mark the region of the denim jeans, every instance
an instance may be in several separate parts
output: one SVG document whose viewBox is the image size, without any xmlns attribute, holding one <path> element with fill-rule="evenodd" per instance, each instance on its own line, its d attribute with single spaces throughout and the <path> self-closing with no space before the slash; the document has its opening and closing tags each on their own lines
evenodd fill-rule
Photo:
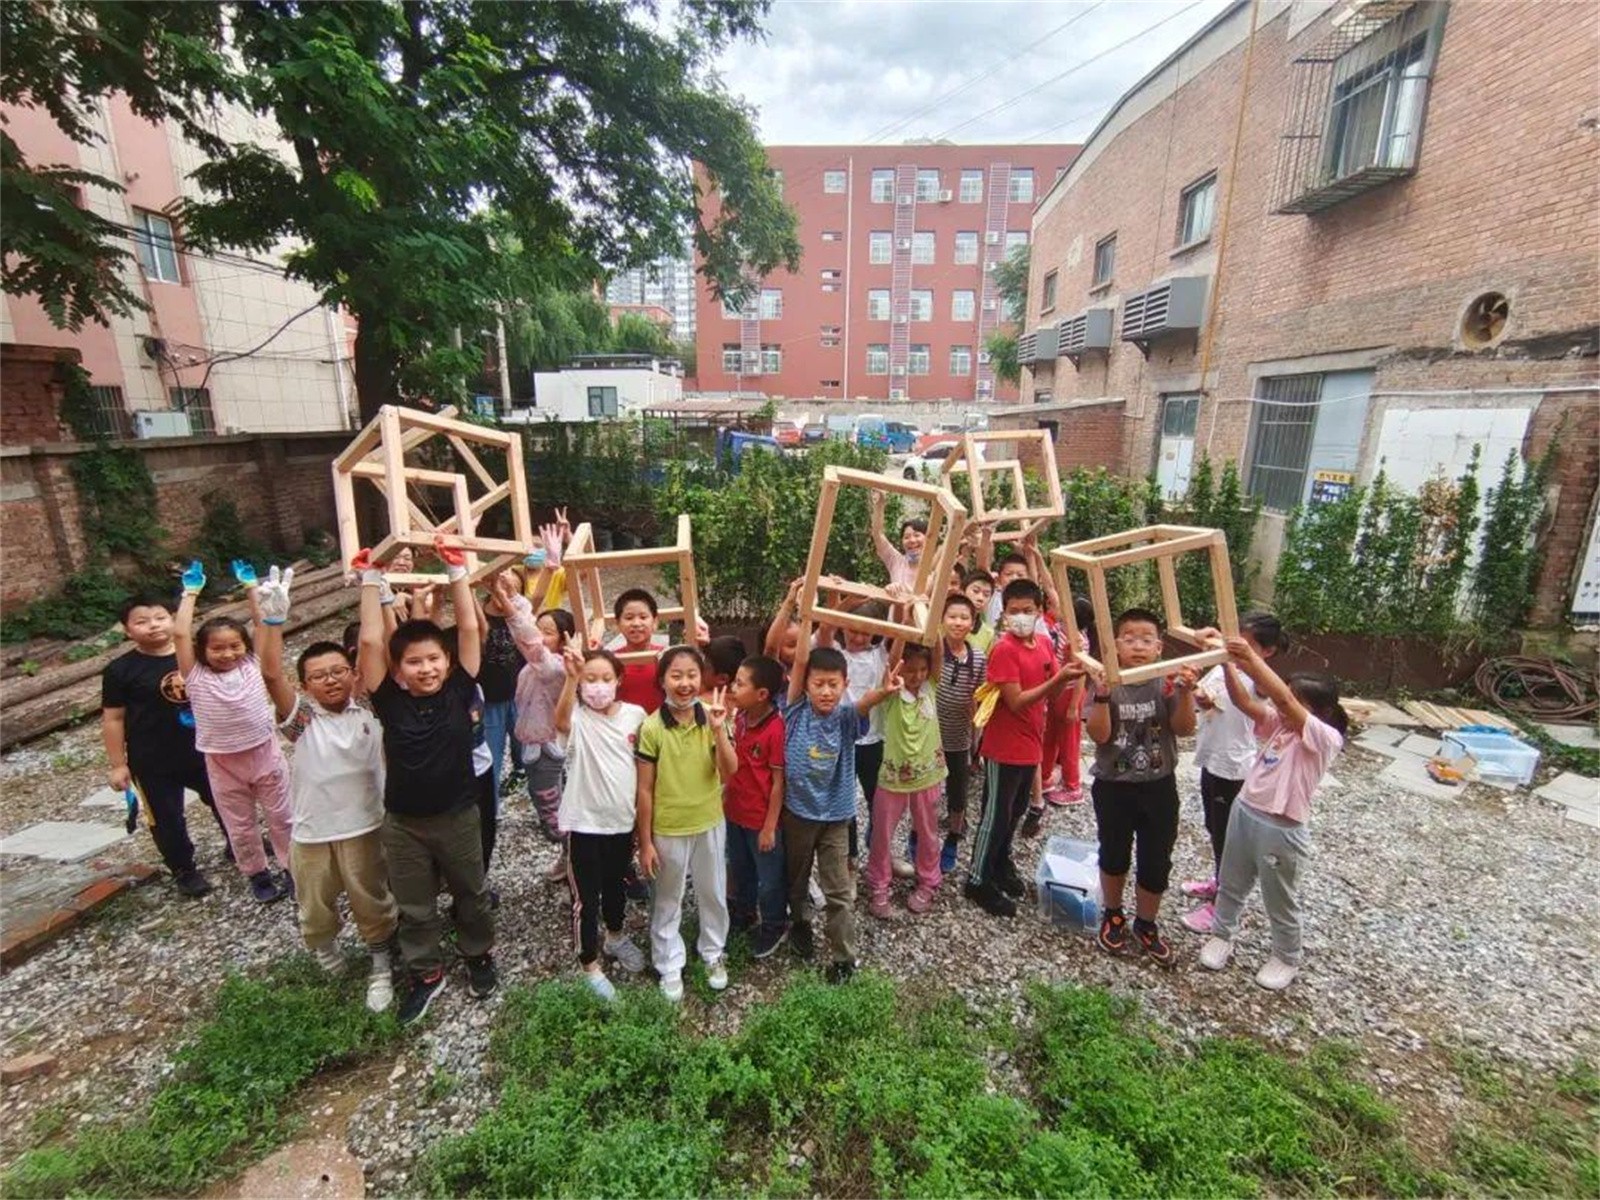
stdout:
<svg viewBox="0 0 1600 1200">
<path fill-rule="evenodd" d="M 786 865 L 782 829 L 778 829 L 773 849 L 765 852 L 759 850 L 760 830 L 748 829 L 729 820 L 727 824 L 727 843 L 729 904 L 736 926 L 759 918 L 761 926 L 773 931 L 781 929 L 787 924 Z"/>
<path fill-rule="evenodd" d="M 502 776 L 506 748 L 509 741 L 512 747 L 514 764 L 520 763 L 520 749 L 512 735 L 516 719 L 515 701 L 510 700 L 486 703 L 483 710 L 483 722 L 485 737 L 493 759 L 492 773 L 495 783 L 496 812 L 500 810 Z"/>
</svg>

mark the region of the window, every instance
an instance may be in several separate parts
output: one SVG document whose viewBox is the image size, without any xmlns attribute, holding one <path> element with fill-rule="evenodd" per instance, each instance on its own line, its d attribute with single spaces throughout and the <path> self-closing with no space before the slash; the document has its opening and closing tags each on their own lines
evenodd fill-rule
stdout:
<svg viewBox="0 0 1600 1200">
<path fill-rule="evenodd" d="M 1029 232 L 1013 230 L 1006 233 L 1004 243 L 1005 255 L 1008 259 L 1015 250 L 1020 247 L 1026 247 L 1029 243 Z"/>
<path fill-rule="evenodd" d="M 978 262 L 978 235 L 976 231 L 960 231 L 955 234 L 954 241 L 954 262 L 959 265 L 964 264 L 974 264 Z"/>
<path fill-rule="evenodd" d="M 1322 375 L 1311 374 L 1261 379 L 1251 440 L 1249 490 L 1270 509 L 1287 512 L 1301 502 L 1321 393 Z"/>
<path fill-rule="evenodd" d="M 940 172 L 936 169 L 918 169 L 916 180 L 916 199 L 920 202 L 932 202 L 937 201 L 941 187 Z"/>
<path fill-rule="evenodd" d="M 1116 236 L 1112 234 L 1096 243 L 1094 254 L 1094 263 L 1093 286 L 1098 287 L 1109 284 L 1113 278 L 1115 262 Z"/>
<path fill-rule="evenodd" d="M 149 280 L 175 284 L 182 283 L 172 224 L 167 218 L 144 210 L 135 210 L 136 230 L 133 237 L 138 259 L 145 275 Z"/>
<path fill-rule="evenodd" d="M 835 230 L 825 230 L 821 232 L 821 240 L 825 242 L 840 242 L 842 239 L 842 232 Z"/>
<path fill-rule="evenodd" d="M 959 193 L 958 199 L 962 203 L 979 203 L 983 200 L 984 182 L 984 172 L 980 169 L 963 169 L 960 176 Z"/>
<path fill-rule="evenodd" d="M 931 321 L 933 317 L 933 291 L 929 289 L 915 289 L 910 292 L 910 319 L 915 322 Z"/>
<path fill-rule="evenodd" d="M 971 290 L 954 290 L 952 294 L 951 319 L 957 321 L 970 321 L 974 319 L 975 313 L 975 292 Z"/>
<path fill-rule="evenodd" d="M 879 203 L 892 203 L 894 199 L 895 171 L 891 169 L 872 169 L 870 180 L 870 197 L 872 202 Z"/>
<path fill-rule="evenodd" d="M 930 346 L 926 344 L 912 344 L 909 348 L 907 363 L 907 374 L 925 376 L 931 373 L 931 353 Z"/>
<path fill-rule="evenodd" d="M 769 344 L 761 346 L 761 357 L 762 373 L 767 374 L 776 374 L 782 371 L 782 353 L 781 346 Z"/>
<path fill-rule="evenodd" d="M 867 359 L 866 370 L 867 374 L 880 376 L 888 374 L 889 366 L 889 349 L 887 344 L 869 344 L 867 348 Z"/>
<path fill-rule="evenodd" d="M 1013 203 L 1032 203 L 1034 195 L 1034 172 L 1030 169 L 1013 169 L 1010 174 L 1009 187 L 1009 201 Z"/>
<path fill-rule="evenodd" d="M 1048 388 L 1035 389 L 1033 393 L 1033 402 L 1036 404 L 1045 404 L 1053 402 L 1053 390 Z"/>
<path fill-rule="evenodd" d="M 1058 275 L 1057 271 L 1052 270 L 1045 275 L 1043 281 L 1041 303 L 1041 312 L 1049 312 L 1055 308 L 1057 300 L 1057 289 Z"/>
<path fill-rule="evenodd" d="M 765 289 L 761 289 L 759 315 L 762 320 L 780 319 L 783 314 L 783 294 L 781 289 Z"/>
<path fill-rule="evenodd" d="M 615 418 L 619 415 L 618 402 L 618 391 L 617 387 L 597 386 L 587 387 L 588 412 L 590 417 Z"/>
<path fill-rule="evenodd" d="M 173 387 L 168 389 L 169 405 L 174 410 L 189 414 L 191 434 L 213 434 L 217 432 L 208 388 Z"/>
<path fill-rule="evenodd" d="M 841 194 L 847 191 L 847 173 L 842 170 L 825 170 L 823 176 L 823 191 L 828 194 Z"/>
<path fill-rule="evenodd" d="M 740 319 L 747 315 L 753 316 L 754 312 L 749 298 L 746 299 L 742 307 L 737 305 L 731 297 L 724 297 L 722 301 L 722 314 L 725 319 Z"/>
<path fill-rule="evenodd" d="M 971 374 L 972 360 L 972 353 L 970 345 L 952 345 L 949 351 L 949 373 L 953 376 L 967 376 Z"/>
<path fill-rule="evenodd" d="M 935 236 L 934 232 L 914 232 L 912 242 L 912 260 L 913 264 L 926 265 L 933 264 L 935 260 L 936 247 Z"/>
<path fill-rule="evenodd" d="M 825 379 L 819 381 L 819 387 L 827 389 L 836 389 L 841 387 L 841 382 L 838 380 L 829 380 Z"/>
<path fill-rule="evenodd" d="M 1328 131 L 1325 170 L 1330 179 L 1337 180 L 1372 166 L 1399 168 L 1413 167 L 1429 71 L 1428 34 L 1424 33 L 1373 63 L 1359 46 L 1336 65 Z"/>
<path fill-rule="evenodd" d="M 839 339 L 835 337 L 822 337 L 819 344 L 823 348 L 837 348 L 839 345 Z"/>
<path fill-rule="evenodd" d="M 890 289 L 870 289 L 867 294 L 867 320 L 890 320 Z"/>
<path fill-rule="evenodd" d="M 128 439 L 133 437 L 130 417 L 125 405 L 122 389 L 118 386 L 94 385 L 89 389 L 93 398 L 96 427 L 100 433 L 115 439 Z"/>
<path fill-rule="evenodd" d="M 841 288 L 841 284 L 836 281 L 826 281 L 821 284 L 821 290 L 825 293 L 835 293 L 839 292 Z"/>
<path fill-rule="evenodd" d="M 821 271 L 821 278 L 826 281 L 839 281 L 843 272 L 839 269 L 825 269 Z"/>
<path fill-rule="evenodd" d="M 1216 177 L 1214 173 L 1184 189 L 1180 197 L 1178 247 L 1193 245 L 1209 238 L 1213 226 L 1216 184 Z"/>
<path fill-rule="evenodd" d="M 722 347 L 722 369 L 725 374 L 738 374 L 741 370 L 741 350 L 739 345 L 735 343 L 724 343 Z"/>
<path fill-rule="evenodd" d="M 890 263 L 892 259 L 892 233 L 885 231 L 874 231 L 869 234 L 869 263 L 881 265 Z"/>
</svg>

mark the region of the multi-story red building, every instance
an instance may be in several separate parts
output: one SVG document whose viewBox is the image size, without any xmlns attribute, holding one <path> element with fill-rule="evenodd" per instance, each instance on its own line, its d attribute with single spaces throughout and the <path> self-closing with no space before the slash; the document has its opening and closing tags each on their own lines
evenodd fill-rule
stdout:
<svg viewBox="0 0 1600 1200">
<path fill-rule="evenodd" d="M 766 150 L 787 201 L 797 211 L 804 258 L 800 271 L 770 274 L 741 313 L 726 308 L 701 281 L 697 303 L 698 382 L 708 392 L 758 392 L 778 398 L 1007 400 L 1017 393 L 995 379 L 982 346 L 1004 319 L 991 272 L 1014 247 L 1028 243 L 1034 204 L 1072 162 L 1078 148 L 1070 145 L 968 145 L 917 143 L 897 146 L 778 146 Z"/>
</svg>

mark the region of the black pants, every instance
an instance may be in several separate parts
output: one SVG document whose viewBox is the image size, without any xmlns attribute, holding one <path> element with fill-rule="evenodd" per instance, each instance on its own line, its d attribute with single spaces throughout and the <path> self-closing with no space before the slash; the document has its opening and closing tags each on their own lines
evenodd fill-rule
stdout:
<svg viewBox="0 0 1600 1200">
<path fill-rule="evenodd" d="M 476 777 L 478 792 L 477 803 L 480 819 L 480 836 L 484 871 L 488 870 L 496 842 L 498 821 L 495 777 L 492 770 Z"/>
<path fill-rule="evenodd" d="M 175 875 L 195 870 L 195 850 L 187 828 L 184 798 L 185 789 L 196 791 L 222 830 L 225 845 L 229 844 L 227 832 L 216 809 L 204 757 L 196 752 L 169 763 L 129 763 L 134 785 L 140 796 L 152 836 L 165 865 Z"/>
<path fill-rule="evenodd" d="M 869 842 L 870 838 L 870 815 L 884 756 L 884 743 L 881 741 L 866 745 L 857 745 L 855 749 L 855 767 L 858 782 L 862 789 L 869 815 Z M 851 859 L 859 858 L 859 843 L 858 822 L 856 818 L 852 818 L 849 825 L 848 844 L 848 854 Z"/>
<path fill-rule="evenodd" d="M 1037 765 L 1002 764 L 989 760 L 986 765 L 987 796 L 973 848 L 970 881 L 978 885 L 997 882 L 1001 869 L 1006 866 L 1014 867 L 1012 852 L 1014 834 L 1030 803 Z"/>
<path fill-rule="evenodd" d="M 944 750 L 947 772 L 945 790 L 947 813 L 950 817 L 966 811 L 972 771 L 972 755 L 970 750 Z"/>
<path fill-rule="evenodd" d="M 1215 775 L 1202 768 L 1200 776 L 1200 790 L 1204 822 L 1213 849 L 1215 865 L 1219 870 L 1223 855 L 1227 827 L 1233 803 L 1242 787 L 1243 780 L 1235 780 Z"/>
<path fill-rule="evenodd" d="M 1099 838 L 1099 865 L 1102 872 L 1113 877 L 1127 875 L 1137 845 L 1136 886 L 1157 895 L 1167 890 L 1178 827 L 1179 801 L 1175 777 L 1170 775 L 1148 781 L 1116 781 L 1097 778 L 1091 788 Z"/>
<path fill-rule="evenodd" d="M 600 923 L 603 916 L 605 928 L 613 934 L 620 933 L 623 927 L 626 899 L 624 875 L 633 859 L 633 833 L 599 834 L 575 832 L 568 835 L 569 870 L 568 879 L 573 895 L 573 917 L 581 964 L 588 966 L 598 958 L 600 947 Z"/>
</svg>

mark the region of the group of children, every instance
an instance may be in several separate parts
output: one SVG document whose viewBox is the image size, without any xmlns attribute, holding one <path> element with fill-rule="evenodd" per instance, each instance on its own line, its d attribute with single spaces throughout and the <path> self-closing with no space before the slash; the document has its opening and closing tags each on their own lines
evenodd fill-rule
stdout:
<svg viewBox="0 0 1600 1200">
<path fill-rule="evenodd" d="M 1199 957 L 1206 968 L 1226 966 L 1244 898 L 1258 881 L 1272 932 L 1272 956 L 1256 978 L 1264 987 L 1287 987 L 1301 960 L 1295 877 L 1306 852 L 1310 797 L 1342 742 L 1344 719 L 1332 683 L 1309 676 L 1282 682 L 1267 662 L 1285 643 L 1276 619 L 1252 614 L 1226 646 L 1230 661 L 1201 679 L 1185 666 L 1158 680 L 1108 689 L 1066 636 L 1060 603 L 1036 550 L 1026 544 L 991 565 L 986 543 L 942 599 L 943 637 L 936 646 L 906 645 L 895 662 L 879 636 L 823 624 L 799 646 L 799 580 L 790 589 L 757 656 L 733 639 L 691 629 L 693 644 L 665 644 L 653 596 L 636 588 L 617 597 L 610 645 L 589 643 L 561 605 L 563 529 L 549 527 L 527 564 L 554 570 L 500 572 L 480 602 L 467 580 L 463 554 L 439 540 L 454 625 L 439 624 L 443 602 L 395 592 L 365 550 L 351 565 L 362 591 L 354 644 L 313 643 L 297 659 L 298 689 L 284 671 L 282 634 L 293 572 L 259 579 L 242 563 L 255 627 L 221 616 L 192 628 L 203 572 L 192 565 L 175 615 L 160 596 L 131 599 L 122 620 L 135 649 L 106 669 L 104 731 L 113 787 L 137 787 L 145 817 L 180 892 L 207 893 L 183 819 L 185 786 L 215 808 L 233 860 L 262 904 L 295 895 L 305 944 L 325 967 L 337 969 L 341 892 L 371 956 L 367 1003 L 377 1011 L 393 1001 L 391 946 L 397 946 L 408 979 L 399 1017 L 418 1020 L 446 984 L 442 892 L 448 890 L 451 936 L 476 998 L 494 991 L 494 891 L 488 886 L 506 747 L 527 775 L 530 799 L 571 889 L 573 937 L 584 980 L 605 999 L 616 995 L 606 963 L 637 974 L 648 960 L 624 930 L 629 897 L 649 899 L 649 960 L 668 999 L 681 1000 L 687 955 L 680 924 L 690 882 L 698 911 L 697 950 L 712 990 L 726 989 L 728 940 L 737 933 L 758 960 L 787 943 L 803 958 L 818 955 L 817 908 L 827 978 L 845 981 L 856 970 L 856 875 L 864 843 L 868 913 L 892 920 L 894 879 L 910 880 L 907 911 L 929 912 L 968 832 L 974 834 L 962 893 L 994 917 L 1013 917 L 1025 892 L 1015 841 L 1036 832 L 1048 805 L 1082 800 L 1078 750 L 1085 730 L 1095 745 L 1093 793 L 1104 911 L 1097 942 L 1113 955 L 1136 947 L 1163 966 L 1175 958 L 1157 923 L 1179 824 L 1176 739 L 1197 732 L 1202 806 L 1217 870 L 1184 890 L 1203 902 L 1183 922 L 1208 937 Z M 873 534 L 891 586 L 856 612 L 881 620 L 911 597 L 926 528 L 907 520 L 893 546 L 874 506 Z M 1133 608 L 1117 616 L 1111 653 L 1127 668 L 1161 661 L 1164 629 L 1157 614 Z M 1123 905 L 1128 871 L 1135 872 L 1132 930 Z M 858 831 L 858 787 L 867 807 L 866 838 Z M 265 816 L 275 872 L 258 830 Z"/>
</svg>

